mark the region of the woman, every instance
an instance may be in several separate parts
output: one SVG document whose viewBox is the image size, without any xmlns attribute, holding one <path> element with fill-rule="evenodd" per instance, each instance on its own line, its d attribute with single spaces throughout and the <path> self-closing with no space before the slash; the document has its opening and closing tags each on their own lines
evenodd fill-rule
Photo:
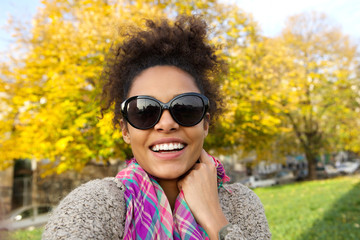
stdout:
<svg viewBox="0 0 360 240">
<path fill-rule="evenodd" d="M 221 112 L 221 98 L 218 85 L 210 79 L 222 69 L 222 62 L 216 57 L 214 46 L 208 44 L 206 38 L 207 25 L 200 17 L 180 17 L 172 26 L 166 19 L 159 22 L 147 21 L 147 30 L 136 30 L 114 49 L 114 56 L 110 58 L 104 75 L 106 80 L 103 90 L 104 112 L 114 105 L 114 126 L 121 125 L 124 141 L 131 145 L 134 158 L 127 162 L 127 167 L 114 178 L 90 181 L 71 192 L 59 205 L 52 215 L 45 229 L 42 239 L 270 239 L 270 233 L 262 205 L 257 196 L 249 189 L 239 184 L 222 186 L 228 179 L 221 163 L 204 151 L 203 142 L 208 133 L 210 122 Z"/>
</svg>

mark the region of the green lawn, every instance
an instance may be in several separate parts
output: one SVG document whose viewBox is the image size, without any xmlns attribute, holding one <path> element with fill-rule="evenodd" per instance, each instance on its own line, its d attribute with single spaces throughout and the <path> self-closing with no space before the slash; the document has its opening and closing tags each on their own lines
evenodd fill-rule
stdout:
<svg viewBox="0 0 360 240">
<path fill-rule="evenodd" d="M 341 177 L 333 179 L 308 182 L 296 183 L 288 185 L 257 189 L 255 191 L 260 198 L 264 205 L 266 213 L 274 240 L 280 240 L 284 239 L 295 240 L 316 240 L 325 239 L 338 240 L 342 239 L 351 240 L 360 239 L 360 175 L 356 175 L 351 177 Z"/>
<path fill-rule="evenodd" d="M 36 228 L 33 230 L 20 230 L 13 232 L 6 237 L 4 239 L 9 240 L 7 239 L 14 240 L 41 240 L 41 235 L 43 231 L 43 229 L 41 228 Z M 3 239 L 4 238 L 0 238 L 1 239 Z"/>
<path fill-rule="evenodd" d="M 341 177 L 333 179 L 297 183 L 281 186 L 255 189 L 255 191 L 260 198 L 264 205 L 266 213 L 274 240 L 318 240 L 323 239 L 340 240 L 344 239 L 349 240 L 356 240 L 360 239 L 360 175 L 356 175 L 349 177 Z M 9 239 L 18 240 L 30 240 L 41 239 L 42 229 L 36 229 L 32 231 L 18 231 L 11 234 Z"/>
</svg>

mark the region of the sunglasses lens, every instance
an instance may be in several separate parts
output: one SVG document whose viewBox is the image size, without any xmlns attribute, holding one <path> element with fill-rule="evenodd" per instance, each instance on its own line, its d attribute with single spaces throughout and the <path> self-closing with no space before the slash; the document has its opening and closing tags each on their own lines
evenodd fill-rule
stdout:
<svg viewBox="0 0 360 240">
<path fill-rule="evenodd" d="M 133 127 L 144 130 L 152 128 L 159 121 L 163 109 L 169 110 L 173 118 L 179 125 L 189 127 L 198 124 L 203 118 L 208 106 L 208 101 L 206 97 L 202 95 L 194 93 L 186 93 L 174 98 L 168 103 L 164 104 L 151 97 L 143 96 L 134 97 L 127 100 L 122 104 L 122 111 L 124 116 Z"/>
<path fill-rule="evenodd" d="M 141 129 L 147 129 L 152 127 L 157 121 L 160 115 L 161 108 L 159 104 L 155 101 L 150 99 L 144 99 L 138 98 L 140 99 L 134 99 L 128 103 L 127 108 L 127 117 L 129 122 L 134 126 Z"/>
<path fill-rule="evenodd" d="M 180 125 L 187 126 L 193 126 L 200 122 L 202 118 L 204 115 L 205 109 L 204 104 L 201 98 L 197 96 L 183 96 L 173 101 L 171 107 L 172 114 L 174 118 Z"/>
</svg>

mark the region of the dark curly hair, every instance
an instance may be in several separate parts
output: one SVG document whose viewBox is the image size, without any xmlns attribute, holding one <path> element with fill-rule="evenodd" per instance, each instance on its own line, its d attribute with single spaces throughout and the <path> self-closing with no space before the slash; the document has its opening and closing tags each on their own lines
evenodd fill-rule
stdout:
<svg viewBox="0 0 360 240">
<path fill-rule="evenodd" d="M 146 30 L 132 29 L 126 34 L 123 42 L 112 47 L 110 50 L 102 76 L 104 82 L 102 96 L 101 115 L 114 104 L 114 115 L 113 122 L 115 129 L 119 124 L 119 120 L 122 118 L 120 105 L 127 97 L 133 80 L 139 73 L 148 68 L 159 65 L 168 65 L 177 67 L 190 74 L 195 80 L 195 82 L 201 93 L 208 97 L 210 104 L 209 112 L 212 120 L 218 116 L 222 110 L 222 104 L 219 83 L 216 79 L 220 73 L 226 71 L 225 63 L 215 55 L 216 47 L 208 43 L 207 36 L 207 32 L 208 28 L 206 22 L 199 16 L 181 16 L 176 19 L 175 23 L 171 24 L 169 20 L 163 19 L 158 21 L 146 20 Z"/>
</svg>

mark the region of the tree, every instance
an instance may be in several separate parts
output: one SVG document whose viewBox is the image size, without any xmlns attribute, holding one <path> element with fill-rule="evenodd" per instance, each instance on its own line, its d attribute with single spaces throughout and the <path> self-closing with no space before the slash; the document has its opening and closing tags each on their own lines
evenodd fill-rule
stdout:
<svg viewBox="0 0 360 240">
<path fill-rule="evenodd" d="M 331 24 L 325 15 L 313 12 L 290 17 L 285 28 L 279 37 L 265 41 L 267 53 L 263 60 L 263 74 L 265 85 L 272 86 L 269 92 L 276 101 L 274 116 L 281 117 L 283 130 L 277 135 L 278 146 L 283 143 L 287 147 L 292 146 L 286 152 L 300 152 L 304 153 L 308 162 L 310 179 L 316 178 L 316 159 L 323 152 L 335 152 L 339 150 L 348 150 L 359 151 L 360 140 L 359 135 L 360 128 L 358 115 L 360 110 L 360 99 L 359 62 L 357 45 L 352 42 L 350 38 L 342 33 L 341 29 Z"/>
<path fill-rule="evenodd" d="M 2 169 L 12 164 L 12 160 L 18 158 L 27 158 L 41 160 L 48 160 L 48 165 L 43 165 L 45 170 L 44 174 L 59 173 L 70 169 L 81 170 L 85 164 L 92 160 L 107 162 L 112 159 L 126 159 L 131 153 L 129 146 L 123 142 L 120 131 L 112 128 L 110 112 L 100 122 L 98 97 L 101 90 L 101 73 L 105 55 L 113 42 L 121 41 L 116 34 L 117 29 L 124 30 L 124 26 L 131 27 L 143 27 L 145 18 L 155 18 L 195 12 L 204 15 L 214 30 L 214 34 L 219 37 L 212 39 L 217 43 L 227 44 L 226 52 L 233 52 L 230 42 L 242 44 L 244 48 L 251 42 L 256 30 L 254 23 L 244 12 L 234 6 L 219 3 L 215 0 L 187 1 L 166 0 L 162 1 L 140 0 L 78 0 L 74 1 L 56 0 L 42 1 L 43 6 L 33 20 L 33 24 L 27 31 L 23 31 L 24 27 L 14 27 L 20 49 L 18 57 L 12 57 L 9 63 L 1 63 L 0 92 L 5 93 L 0 96 L 0 107 L 4 110 L 1 116 L 0 161 Z M 214 140 L 229 133 L 231 129 L 226 122 L 218 125 L 218 132 L 208 141 L 210 146 L 222 147 L 230 142 Z M 216 76 L 219 82 L 225 76 Z M 241 73 L 234 73 L 233 79 Z M 224 59 L 228 55 L 223 54 Z"/>
</svg>

